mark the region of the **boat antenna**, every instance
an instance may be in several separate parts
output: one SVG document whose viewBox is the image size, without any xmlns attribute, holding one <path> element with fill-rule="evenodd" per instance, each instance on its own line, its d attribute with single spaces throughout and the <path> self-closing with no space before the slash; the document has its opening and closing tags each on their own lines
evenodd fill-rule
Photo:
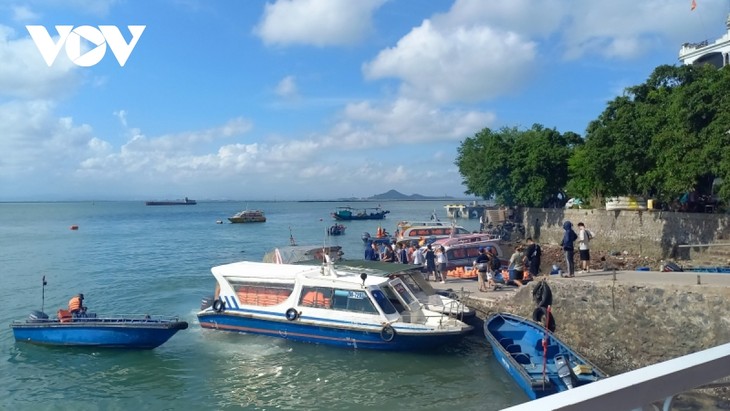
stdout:
<svg viewBox="0 0 730 411">
<path fill-rule="evenodd" d="M 44 312 L 45 290 L 45 287 L 47 284 L 45 276 L 45 274 L 42 278 L 42 305 L 41 312 Z"/>
</svg>

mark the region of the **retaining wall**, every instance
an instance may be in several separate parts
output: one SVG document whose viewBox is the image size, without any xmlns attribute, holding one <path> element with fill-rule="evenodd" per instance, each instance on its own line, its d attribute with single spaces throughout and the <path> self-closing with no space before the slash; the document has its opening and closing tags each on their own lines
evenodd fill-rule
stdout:
<svg viewBox="0 0 730 411">
<path fill-rule="evenodd" d="M 602 209 L 548 209 L 526 208 L 517 211 L 515 218 L 525 224 L 527 236 L 531 236 L 540 243 L 560 244 L 563 234 L 562 223 L 568 219 L 575 225 L 581 221 L 596 235 L 591 245 L 594 249 L 625 251 L 634 254 L 656 258 L 687 258 L 690 250 L 676 247 L 683 244 L 705 244 L 719 242 L 730 242 L 730 215 L 726 214 L 669 212 L 661 211 L 610 211 Z"/>
</svg>

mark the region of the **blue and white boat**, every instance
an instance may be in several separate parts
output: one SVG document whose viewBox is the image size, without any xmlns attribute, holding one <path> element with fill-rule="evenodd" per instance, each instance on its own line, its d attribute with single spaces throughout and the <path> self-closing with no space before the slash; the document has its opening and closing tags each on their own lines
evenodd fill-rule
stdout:
<svg viewBox="0 0 730 411">
<path fill-rule="evenodd" d="M 142 315 L 100 316 L 90 313 L 77 317 L 73 317 L 64 310 L 60 310 L 59 318 L 51 318 L 41 311 L 33 311 L 26 320 L 17 320 L 10 324 L 16 341 L 47 345 L 142 349 L 153 349 L 164 343 L 179 331 L 188 328 L 188 322 L 180 321 L 177 317 Z"/>
<path fill-rule="evenodd" d="M 214 300 L 205 300 L 198 315 L 201 328 L 265 335 L 303 342 L 327 344 L 344 347 L 386 350 L 420 350 L 455 342 L 471 331 L 473 327 L 447 314 L 428 310 L 400 279 L 367 274 L 353 268 L 337 267 L 329 263 L 320 266 L 247 262 L 239 262 L 211 268 L 217 284 Z"/>
<path fill-rule="evenodd" d="M 495 356 L 502 366 L 532 400 L 590 383 L 608 377 L 605 373 L 576 352 L 541 325 L 528 319 L 505 313 L 498 313 L 491 316 L 484 324 L 485 335 L 492 347 Z"/>
</svg>

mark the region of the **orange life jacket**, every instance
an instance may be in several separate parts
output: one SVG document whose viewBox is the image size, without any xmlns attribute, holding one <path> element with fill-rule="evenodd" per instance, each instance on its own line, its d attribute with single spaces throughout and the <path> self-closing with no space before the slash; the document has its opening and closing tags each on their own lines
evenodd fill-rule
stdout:
<svg viewBox="0 0 730 411">
<path fill-rule="evenodd" d="M 79 296 L 75 296 L 70 299 L 68 304 L 69 310 L 69 311 L 73 313 L 74 312 L 80 311 L 82 306 L 82 301 L 80 297 Z"/>
</svg>

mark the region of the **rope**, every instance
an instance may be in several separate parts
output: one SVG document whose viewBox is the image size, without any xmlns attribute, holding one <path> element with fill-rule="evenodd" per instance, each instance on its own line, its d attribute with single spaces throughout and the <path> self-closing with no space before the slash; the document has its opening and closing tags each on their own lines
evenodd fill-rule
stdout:
<svg viewBox="0 0 730 411">
<path fill-rule="evenodd" d="M 547 358 L 548 336 L 548 328 L 549 320 L 551 312 L 551 306 L 549 305 L 546 310 L 545 323 L 544 327 L 546 331 L 542 341 L 543 351 L 543 379 L 542 377 L 543 383 L 543 389 L 545 389 L 546 379 Z"/>
</svg>

